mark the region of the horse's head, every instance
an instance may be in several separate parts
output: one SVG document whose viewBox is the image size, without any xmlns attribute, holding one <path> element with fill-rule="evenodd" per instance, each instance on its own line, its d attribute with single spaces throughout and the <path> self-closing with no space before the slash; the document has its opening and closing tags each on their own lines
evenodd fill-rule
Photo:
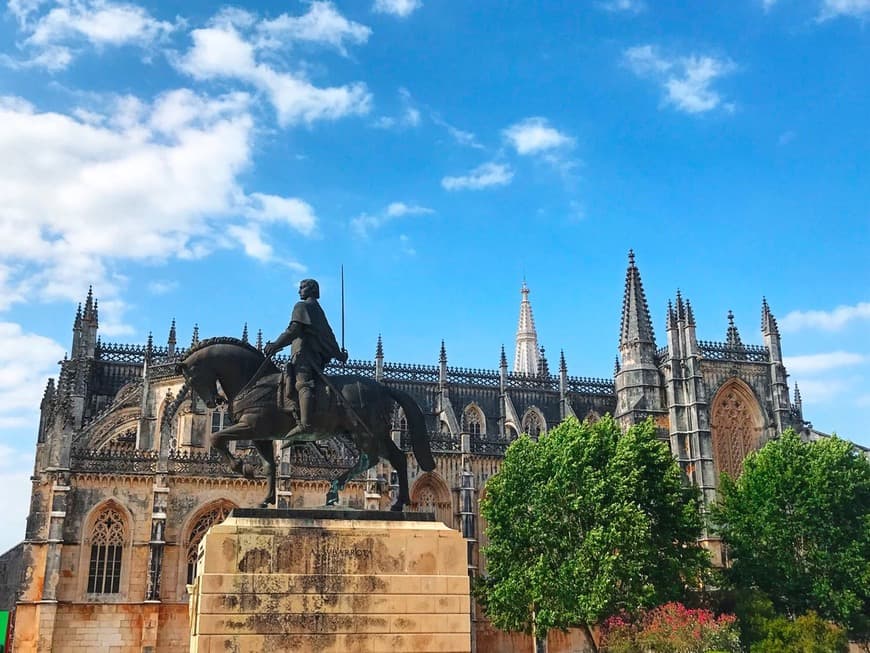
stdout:
<svg viewBox="0 0 870 653">
<path fill-rule="evenodd" d="M 185 380 L 196 394 L 203 400 L 209 409 L 214 409 L 222 400 L 217 388 L 217 378 L 214 371 L 199 361 L 190 361 L 186 360 L 177 364 L 175 369 L 177 373 L 183 376 Z"/>
</svg>

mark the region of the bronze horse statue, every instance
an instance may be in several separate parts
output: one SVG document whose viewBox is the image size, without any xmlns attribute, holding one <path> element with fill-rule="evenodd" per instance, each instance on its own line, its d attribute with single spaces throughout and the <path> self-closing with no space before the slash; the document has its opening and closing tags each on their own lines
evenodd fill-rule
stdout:
<svg viewBox="0 0 870 653">
<path fill-rule="evenodd" d="M 260 506 L 274 505 L 276 498 L 274 440 L 279 440 L 295 426 L 295 419 L 277 405 L 277 389 L 281 371 L 257 349 L 248 343 L 231 337 L 220 337 L 200 341 L 175 368 L 186 380 L 174 402 L 164 411 L 163 426 L 167 425 L 191 388 L 213 410 L 222 400 L 218 386 L 228 402 L 228 410 L 234 424 L 211 435 L 211 445 L 234 472 L 253 479 L 253 469 L 229 452 L 228 443 L 234 440 L 251 440 L 262 458 L 268 478 L 268 491 Z M 331 391 L 317 392 L 317 412 L 312 420 L 313 432 L 283 442 L 283 446 L 345 435 L 352 440 L 361 455 L 356 463 L 333 481 L 326 497 L 326 505 L 337 505 L 339 493 L 353 476 L 374 466 L 381 459 L 388 460 L 398 474 L 399 492 L 390 510 L 400 511 L 410 502 L 406 455 L 391 439 L 391 418 L 394 402 L 401 406 L 407 420 L 414 454 L 422 471 L 431 471 L 435 466 L 430 447 L 423 413 L 414 399 L 406 393 L 358 375 L 337 375 L 329 377 L 332 387 L 342 395 L 336 398 Z"/>
</svg>

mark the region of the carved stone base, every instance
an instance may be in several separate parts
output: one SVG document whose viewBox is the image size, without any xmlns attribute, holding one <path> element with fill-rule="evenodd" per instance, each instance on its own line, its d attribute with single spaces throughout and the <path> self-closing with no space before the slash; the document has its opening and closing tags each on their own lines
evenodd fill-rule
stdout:
<svg viewBox="0 0 870 653">
<path fill-rule="evenodd" d="M 226 521 L 210 529 L 200 545 L 197 576 L 191 589 L 191 653 L 233 650 L 238 653 L 270 651 L 315 651 L 319 653 L 388 653 L 413 652 L 469 653 L 470 649 L 469 580 L 467 575 L 466 544 L 459 533 L 434 520 L 431 514 L 340 510 L 235 510 Z"/>
</svg>

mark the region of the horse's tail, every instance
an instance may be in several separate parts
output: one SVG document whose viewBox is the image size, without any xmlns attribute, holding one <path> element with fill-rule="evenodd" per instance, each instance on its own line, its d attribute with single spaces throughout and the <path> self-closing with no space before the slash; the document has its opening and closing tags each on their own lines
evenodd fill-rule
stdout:
<svg viewBox="0 0 870 653">
<path fill-rule="evenodd" d="M 190 385 L 188 380 L 186 380 L 174 401 L 170 404 L 164 412 L 161 422 L 160 430 L 162 433 L 172 418 L 173 418 L 190 389 Z"/>
<path fill-rule="evenodd" d="M 400 390 L 384 386 L 387 392 L 402 408 L 406 417 L 411 437 L 412 449 L 421 469 L 428 472 L 435 468 L 435 462 L 429 444 L 428 434 L 423 413 L 415 399 L 408 394 Z"/>
</svg>

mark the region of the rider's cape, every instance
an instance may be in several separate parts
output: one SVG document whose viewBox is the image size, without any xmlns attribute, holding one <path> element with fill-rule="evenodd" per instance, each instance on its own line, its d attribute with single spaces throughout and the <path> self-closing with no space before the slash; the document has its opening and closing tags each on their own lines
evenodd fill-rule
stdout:
<svg viewBox="0 0 870 653">
<path fill-rule="evenodd" d="M 323 369 L 330 359 L 340 356 L 341 351 L 323 310 L 315 298 L 310 298 L 297 302 L 294 306 L 291 317 L 291 324 L 296 321 L 300 326 L 303 334 L 293 341 L 291 347 L 291 359 L 295 361 L 301 354 Z"/>
</svg>

